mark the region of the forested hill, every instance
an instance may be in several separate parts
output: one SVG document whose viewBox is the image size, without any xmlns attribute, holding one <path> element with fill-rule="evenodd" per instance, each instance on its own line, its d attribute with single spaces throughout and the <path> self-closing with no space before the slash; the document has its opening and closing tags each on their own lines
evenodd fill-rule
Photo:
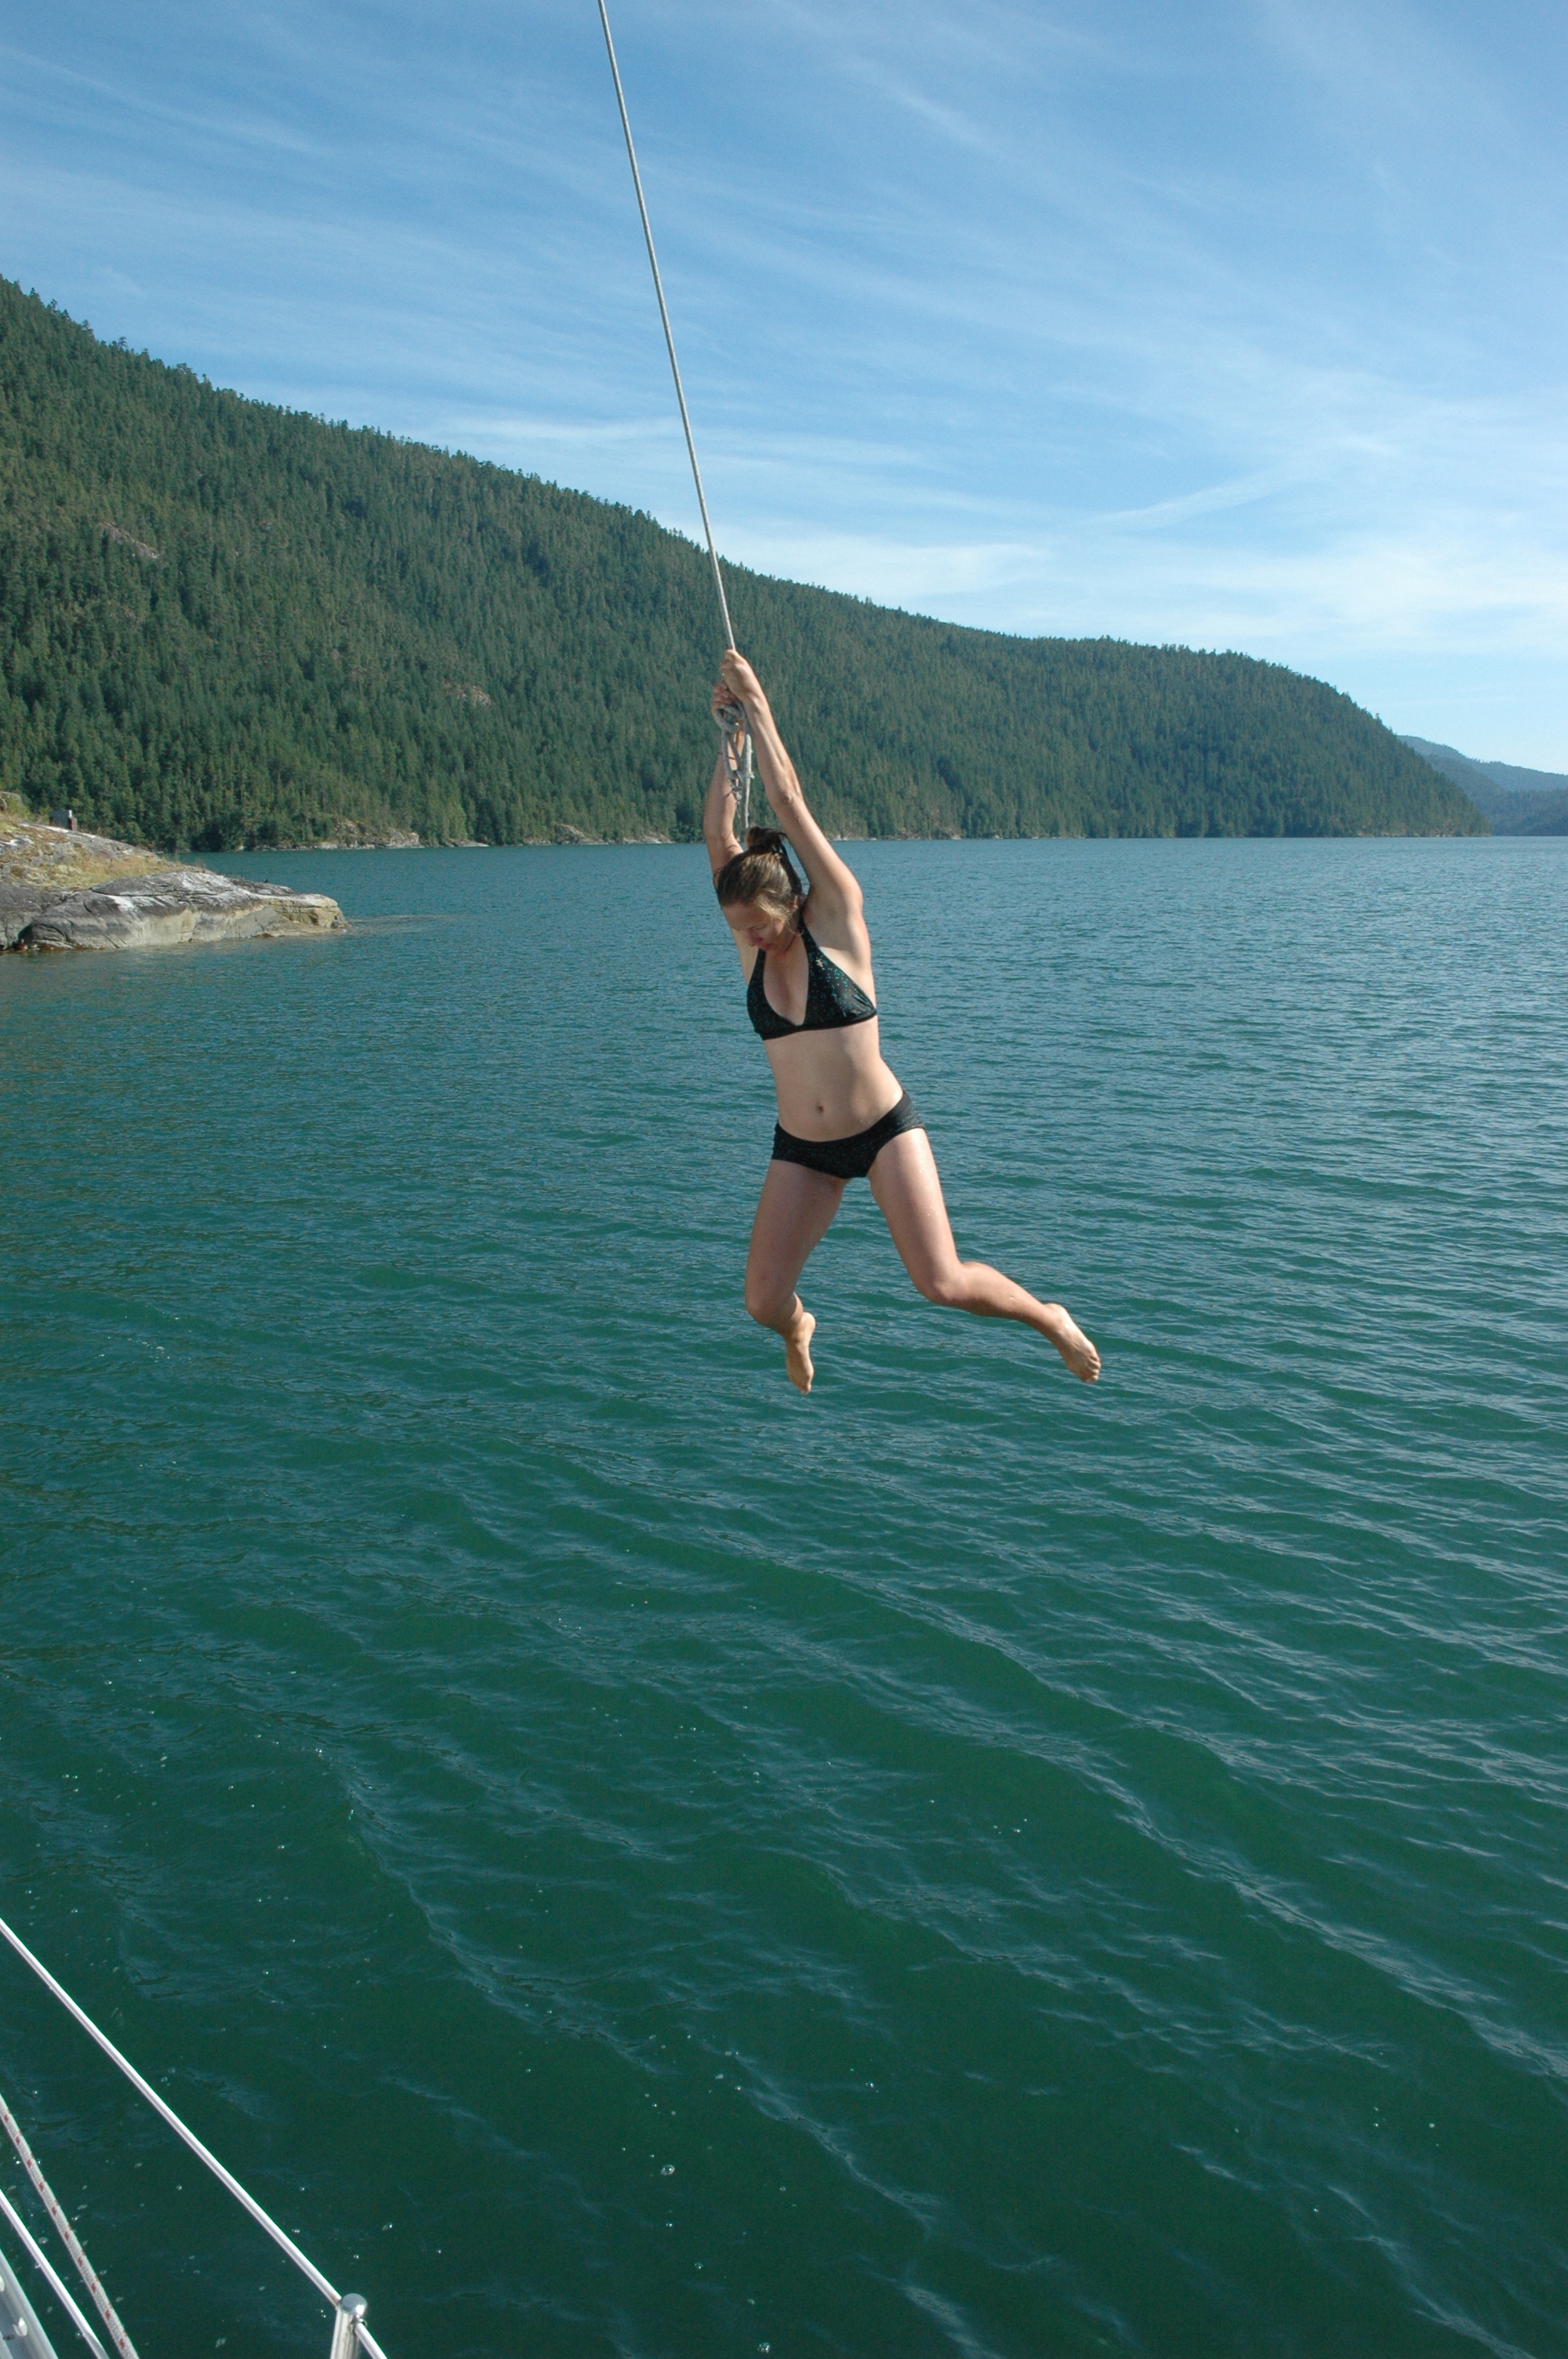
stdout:
<svg viewBox="0 0 1568 2359">
<path fill-rule="evenodd" d="M 1487 818 L 1494 832 L 1500 834 L 1568 834 L 1568 775 L 1546 772 L 1496 761 L 1478 761 L 1448 745 L 1405 734 L 1400 740 L 1461 788 Z"/>
<path fill-rule="evenodd" d="M 43 806 L 69 802 L 94 830 L 221 851 L 411 827 L 426 840 L 694 835 L 715 741 L 705 706 L 717 638 L 705 558 L 646 516 L 492 466 L 250 401 L 116 345 L 0 280 L 0 782 Z M 730 576 L 737 636 L 762 669 L 818 810 L 842 833 L 1001 835 L 1485 832 L 1468 799 L 1346 697 L 1281 669 L 1244 658 L 1096 641 L 1024 640 L 933 622 L 733 569 Z"/>
</svg>

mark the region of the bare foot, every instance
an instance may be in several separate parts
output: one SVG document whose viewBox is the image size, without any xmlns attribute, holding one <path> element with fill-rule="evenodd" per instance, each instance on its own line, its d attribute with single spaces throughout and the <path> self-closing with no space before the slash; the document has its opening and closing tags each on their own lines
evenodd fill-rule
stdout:
<svg viewBox="0 0 1568 2359">
<path fill-rule="evenodd" d="M 814 1378 L 814 1365 L 808 1346 L 816 1323 L 814 1316 L 801 1308 L 795 1322 L 784 1337 L 786 1355 L 786 1372 L 791 1382 L 804 1394 L 810 1394 Z"/>
<path fill-rule="evenodd" d="M 1079 1328 L 1062 1305 L 1052 1303 L 1044 1306 L 1049 1324 L 1043 1331 L 1057 1350 L 1069 1370 L 1086 1383 L 1095 1382 L 1100 1374 L 1101 1359 L 1098 1350 Z"/>
</svg>

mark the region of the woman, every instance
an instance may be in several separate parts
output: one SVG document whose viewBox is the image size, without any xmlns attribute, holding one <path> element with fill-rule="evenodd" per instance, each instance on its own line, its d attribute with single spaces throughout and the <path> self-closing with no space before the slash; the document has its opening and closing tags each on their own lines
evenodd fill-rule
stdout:
<svg viewBox="0 0 1568 2359">
<path fill-rule="evenodd" d="M 758 679 L 747 660 L 731 649 L 713 697 L 714 712 L 737 702 L 745 710 L 763 784 L 784 833 L 752 827 L 743 848 L 733 832 L 734 794 L 722 749 L 708 789 L 703 824 L 718 896 L 748 980 L 747 1012 L 766 1046 L 777 1089 L 779 1121 L 752 1234 L 744 1288 L 751 1317 L 783 1336 L 790 1381 L 808 1393 L 815 1375 L 809 1345 L 816 1323 L 795 1291 L 798 1276 L 836 1215 L 849 1179 L 866 1177 L 913 1282 L 927 1299 L 984 1316 L 1014 1319 L 1044 1334 L 1076 1375 L 1091 1383 L 1100 1372 L 1100 1355 L 1061 1305 L 1040 1302 L 993 1267 L 958 1259 L 926 1133 L 910 1100 L 881 1056 L 870 944 L 859 884 L 812 817 Z M 803 887 L 784 847 L 786 837 L 810 881 Z"/>
</svg>

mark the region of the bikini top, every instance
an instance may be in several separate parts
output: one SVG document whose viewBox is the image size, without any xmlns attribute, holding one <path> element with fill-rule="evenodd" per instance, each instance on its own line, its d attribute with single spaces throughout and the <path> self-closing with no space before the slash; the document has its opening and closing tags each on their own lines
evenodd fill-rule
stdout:
<svg viewBox="0 0 1568 2359">
<path fill-rule="evenodd" d="M 809 962 L 805 1020 L 797 1026 L 783 1016 L 768 1003 L 764 986 L 765 951 L 760 951 L 747 988 L 747 1009 L 751 1023 L 764 1041 L 813 1030 L 840 1028 L 874 1019 L 877 1007 L 848 973 L 828 958 L 803 925 L 800 931 Z"/>
</svg>

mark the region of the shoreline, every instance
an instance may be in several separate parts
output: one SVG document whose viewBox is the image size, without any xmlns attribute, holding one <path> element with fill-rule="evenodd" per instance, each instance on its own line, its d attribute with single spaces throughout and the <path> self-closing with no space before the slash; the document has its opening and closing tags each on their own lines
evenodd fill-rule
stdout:
<svg viewBox="0 0 1568 2359">
<path fill-rule="evenodd" d="M 333 897 L 189 864 L 122 841 L 21 817 L 13 810 L 0 811 L 0 953 L 21 955 L 179 947 L 190 942 L 293 938 L 349 929 L 340 906 Z"/>
</svg>

